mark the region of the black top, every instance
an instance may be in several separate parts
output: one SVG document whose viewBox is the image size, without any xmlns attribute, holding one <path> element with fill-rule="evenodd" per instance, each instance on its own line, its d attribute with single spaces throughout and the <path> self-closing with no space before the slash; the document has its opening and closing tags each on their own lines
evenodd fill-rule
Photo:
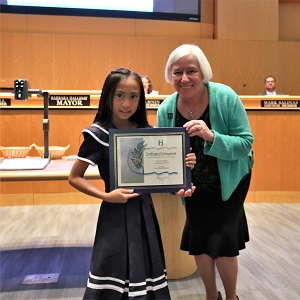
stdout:
<svg viewBox="0 0 300 300">
<path fill-rule="evenodd" d="M 204 144 L 204 140 L 198 136 L 190 137 L 190 143 L 192 150 L 196 155 L 196 163 L 192 171 L 193 183 L 198 189 L 202 189 L 206 191 L 217 192 L 221 189 L 221 186 L 219 174 L 217 162 L 217 158 L 203 154 Z M 177 109 L 176 116 L 175 127 L 182 127 L 188 120 L 183 117 Z M 209 116 L 209 106 L 207 108 L 199 119 L 204 121 L 211 130 L 211 126 Z"/>
</svg>

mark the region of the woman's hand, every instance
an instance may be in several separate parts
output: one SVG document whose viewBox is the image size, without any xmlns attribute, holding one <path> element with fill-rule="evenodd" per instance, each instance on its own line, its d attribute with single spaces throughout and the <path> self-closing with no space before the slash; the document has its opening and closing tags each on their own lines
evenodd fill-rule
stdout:
<svg viewBox="0 0 300 300">
<path fill-rule="evenodd" d="M 187 131 L 190 137 L 197 136 L 201 137 L 202 138 L 206 141 L 212 143 L 213 143 L 214 137 L 214 133 L 207 127 L 206 123 L 202 120 L 191 120 L 184 124 L 183 127 L 186 128 Z"/>
</svg>

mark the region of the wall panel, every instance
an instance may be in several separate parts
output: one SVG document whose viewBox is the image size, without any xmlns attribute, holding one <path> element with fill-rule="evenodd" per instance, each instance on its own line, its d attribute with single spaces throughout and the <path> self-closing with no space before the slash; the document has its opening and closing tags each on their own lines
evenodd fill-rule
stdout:
<svg viewBox="0 0 300 300">
<path fill-rule="evenodd" d="M 279 40 L 284 41 L 300 41 L 300 1 L 294 0 L 288 0 L 290 1 L 282 2 L 279 5 Z"/>
<path fill-rule="evenodd" d="M 242 40 L 273 41 L 278 41 L 278 0 L 216 0 L 216 39 Z"/>
<path fill-rule="evenodd" d="M 18 33 L 2 33 L 0 38 L 1 44 L 1 61 L 0 78 L 27 78 L 31 88 L 48 89 L 80 89 L 97 90 L 101 89 L 106 76 L 113 69 L 121 66 L 131 68 L 140 73 L 149 75 L 153 82 L 154 88 L 162 94 L 169 94 L 173 93 L 173 87 L 165 82 L 164 75 L 165 64 L 171 51 L 182 43 L 194 43 L 200 46 L 206 54 L 212 66 L 214 75 L 213 80 L 227 84 L 240 93 L 247 95 L 257 95 L 264 87 L 264 78 L 272 73 L 277 79 L 278 89 L 290 95 L 300 95 L 300 87 L 298 83 L 300 68 L 299 54 L 300 50 L 300 43 L 292 42 L 213 40 L 200 39 L 129 37 L 72 35 L 27 34 Z M 248 86 L 242 91 L 238 91 L 245 82 Z M 18 43 L 22 44 L 22 51 L 17 47 Z"/>
<path fill-rule="evenodd" d="M 183 43 L 194 43 L 201 46 L 213 67 L 214 80 L 228 84 L 235 90 L 250 95 L 257 94 L 263 87 L 263 79 L 270 74 L 276 76 L 279 89 L 291 95 L 300 95 L 300 87 L 298 83 L 300 68 L 299 54 L 300 50 L 299 42 L 278 42 L 279 33 L 282 40 L 289 40 L 289 34 L 295 41 L 295 35 L 299 34 L 299 18 L 294 17 L 300 9 L 298 1 L 258 0 L 202 0 L 202 23 L 197 23 L 149 20 L 52 16 L 0 14 L 1 36 L 0 78 L 27 78 L 32 88 L 51 89 L 101 89 L 105 76 L 114 68 L 124 66 L 135 69 L 139 73 L 149 75 L 156 90 L 163 94 L 173 93 L 173 87 L 165 82 L 164 73 L 165 64 L 169 54 L 174 48 Z M 239 91 L 245 82 L 247 87 Z"/>
</svg>

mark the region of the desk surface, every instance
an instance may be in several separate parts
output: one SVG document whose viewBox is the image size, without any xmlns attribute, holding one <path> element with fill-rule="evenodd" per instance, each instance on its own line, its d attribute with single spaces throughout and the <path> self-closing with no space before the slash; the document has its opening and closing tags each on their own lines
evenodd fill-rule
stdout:
<svg viewBox="0 0 300 300">
<path fill-rule="evenodd" d="M 67 180 L 71 169 L 74 163 L 74 160 L 67 160 L 67 158 L 63 158 L 58 160 L 51 160 L 49 164 L 42 170 L 26 170 L 4 171 L 0 171 L 0 181 L 33 181 L 56 180 Z M 97 166 L 94 167 L 90 165 L 85 174 L 85 178 L 90 179 L 100 179 L 100 177 Z"/>
</svg>

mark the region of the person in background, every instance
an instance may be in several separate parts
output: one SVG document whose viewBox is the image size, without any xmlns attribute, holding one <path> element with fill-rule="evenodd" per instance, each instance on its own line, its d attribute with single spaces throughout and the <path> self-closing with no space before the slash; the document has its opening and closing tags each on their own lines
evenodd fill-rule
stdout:
<svg viewBox="0 0 300 300">
<path fill-rule="evenodd" d="M 153 88 L 151 80 L 148 76 L 144 75 L 141 76 L 144 88 L 144 91 L 146 96 L 149 95 L 157 95 L 160 93 L 157 91 L 153 90 Z"/>
<path fill-rule="evenodd" d="M 254 139 L 250 127 L 246 111 L 238 95 L 229 87 L 220 83 L 211 82 L 212 70 L 206 56 L 198 46 L 189 44 L 184 44 L 175 49 L 170 55 L 165 68 L 165 80 L 173 85 L 176 91 L 161 103 L 158 109 L 157 116 L 158 127 L 185 127 L 190 137 L 191 146 L 196 155 L 196 164 L 192 171 L 192 182 L 197 187 L 191 197 L 184 198 L 186 217 L 180 248 L 194 256 L 197 267 L 206 290 L 206 299 L 219 300 L 223 297 L 216 284 L 216 269 L 219 273 L 225 290 L 227 300 L 238 299 L 237 293 L 238 259 L 239 251 L 245 248 L 249 238 L 248 227 L 244 207 L 244 202 L 249 188 L 253 163 L 252 156 L 252 144 Z"/>
<path fill-rule="evenodd" d="M 84 299 L 122 300 L 127 299 L 170 299 L 162 241 L 158 222 L 150 194 L 138 194 L 133 189 L 119 188 L 110 191 L 109 138 L 109 128 L 142 128 L 151 127 L 147 121 L 144 88 L 140 77 L 137 73 L 125 68 L 119 68 L 111 72 L 106 78 L 101 94 L 98 111 L 92 125 L 82 131 L 84 139 L 80 147 L 77 159 L 74 163 L 69 176 L 69 183 L 78 190 L 97 199 L 102 199 L 97 226 L 90 268 L 90 272 L 85 292 Z M 84 178 L 85 172 L 90 164 L 98 166 L 100 175 L 105 184 L 105 191 L 101 190 L 92 183 Z M 186 166 L 193 168 L 196 158 L 194 153 L 188 153 L 186 159 Z M 177 196 L 190 196 L 195 189 L 193 185 L 190 189 L 178 191 Z"/>
<path fill-rule="evenodd" d="M 285 95 L 286 94 L 276 91 L 276 78 L 272 76 L 267 76 L 264 81 L 265 85 L 265 91 L 263 92 L 258 94 L 258 95 L 271 96 L 281 95 Z"/>
</svg>

